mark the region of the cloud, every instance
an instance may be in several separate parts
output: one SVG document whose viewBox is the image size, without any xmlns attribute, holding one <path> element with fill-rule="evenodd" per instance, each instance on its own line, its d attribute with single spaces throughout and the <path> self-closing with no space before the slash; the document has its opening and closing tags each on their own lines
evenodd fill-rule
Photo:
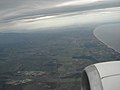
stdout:
<svg viewBox="0 0 120 90">
<path fill-rule="evenodd" d="M 5 30 L 10 31 L 8 30 L 15 31 L 18 29 L 25 30 L 33 30 L 38 29 L 42 30 L 44 28 L 48 29 L 53 28 L 57 28 L 61 27 L 79 25 L 77 26 L 88 24 L 104 23 L 119 22 L 120 18 L 119 15 L 120 17 L 120 12 L 119 10 L 120 8 L 111 8 L 107 9 L 93 10 L 92 10 L 88 12 L 85 12 L 85 11 L 81 13 L 79 12 L 68 14 L 58 15 L 54 16 L 50 16 L 38 18 L 32 19 L 27 19 L 15 21 L 9 24 Z M 10 29 L 7 29 L 8 28 Z"/>
<path fill-rule="evenodd" d="M 84 18 L 85 23 L 91 22 L 92 20 L 89 18 L 94 16 L 95 13 L 104 12 L 104 18 L 103 22 L 105 20 L 108 21 L 108 18 L 109 17 L 112 17 L 112 21 L 114 18 L 116 21 L 116 16 L 118 19 L 118 15 L 120 12 L 119 12 L 115 10 L 120 10 L 119 5 L 120 7 L 120 1 L 118 0 L 79 0 L 58 0 L 60 1 L 56 0 L 0 0 L 0 25 L 1 29 L 0 30 L 7 30 L 7 27 L 9 27 L 9 29 L 27 29 L 45 28 L 50 27 L 62 27 L 66 25 L 71 25 L 79 23 L 83 24 L 77 20 Z M 99 18 L 101 14 L 98 14 L 95 22 L 98 21 L 99 23 Z M 111 14 L 105 13 L 105 12 L 109 12 L 107 11 L 111 12 Z M 114 8 L 114 10 L 111 10 L 111 8 Z M 109 16 L 105 18 L 105 14 L 107 16 Z M 87 16 L 87 18 L 84 17 Z M 92 13 L 91 15 L 89 14 Z M 74 18 L 79 18 L 77 19 Z M 93 12 L 94 11 L 96 12 Z M 93 16 L 92 15 L 93 13 Z M 111 20 L 110 18 L 109 19 Z M 94 22 L 94 19 L 93 21 Z"/>
<path fill-rule="evenodd" d="M 58 7 L 69 6 L 80 5 L 91 3 L 102 1 L 104 0 L 75 0 L 73 1 L 64 2 L 55 6 Z"/>
</svg>

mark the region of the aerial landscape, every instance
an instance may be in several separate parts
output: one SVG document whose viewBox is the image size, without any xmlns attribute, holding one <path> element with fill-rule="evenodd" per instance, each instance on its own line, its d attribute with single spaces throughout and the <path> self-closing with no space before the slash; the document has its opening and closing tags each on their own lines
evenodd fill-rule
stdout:
<svg viewBox="0 0 120 90">
<path fill-rule="evenodd" d="M 80 76 L 82 71 L 85 67 L 89 65 L 97 62 L 106 61 L 119 60 L 120 58 L 120 53 L 119 53 L 112 49 L 108 47 L 103 43 L 98 40 L 94 35 L 93 32 L 94 28 L 86 27 L 77 28 L 72 28 L 72 30 L 67 30 L 56 32 L 48 32 L 26 33 L 1 33 L 0 36 L 0 71 L 1 71 L 0 76 L 1 90 L 54 90 L 79 90 L 80 88 Z M 68 29 L 70 28 L 65 28 Z"/>
<path fill-rule="evenodd" d="M 120 61 L 120 33 L 119 28 L 120 30 L 120 1 L 118 0 L 68 0 L 64 1 L 52 0 L 51 1 L 47 0 L 26 0 L 22 1 L 18 0 L 5 0 L 0 2 L 0 16 L 1 14 L 0 21 L 0 90 L 81 90 L 81 74 L 85 67 L 89 66 L 89 65 L 101 62 L 114 61 Z M 112 31 L 115 29 L 117 31 Z"/>
</svg>

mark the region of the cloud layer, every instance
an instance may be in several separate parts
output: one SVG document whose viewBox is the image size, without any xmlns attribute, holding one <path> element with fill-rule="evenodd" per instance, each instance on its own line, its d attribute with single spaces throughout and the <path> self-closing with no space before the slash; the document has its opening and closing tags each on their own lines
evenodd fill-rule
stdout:
<svg viewBox="0 0 120 90">
<path fill-rule="evenodd" d="M 92 23 L 111 22 L 119 22 L 120 20 L 120 0 L 58 0 L 60 1 L 56 0 L 0 0 L 0 17 L 0 31 L 20 30 L 21 28 L 21 30 L 25 29 L 30 30 L 46 28 L 55 27 L 55 28 L 60 27 L 62 27 L 77 24 L 81 25 L 83 24 Z"/>
</svg>

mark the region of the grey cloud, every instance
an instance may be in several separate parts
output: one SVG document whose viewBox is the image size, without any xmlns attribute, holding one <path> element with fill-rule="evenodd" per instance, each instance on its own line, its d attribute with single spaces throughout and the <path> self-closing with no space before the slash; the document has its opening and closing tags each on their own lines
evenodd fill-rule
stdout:
<svg viewBox="0 0 120 90">
<path fill-rule="evenodd" d="M 41 17 L 41 15 L 44 16 L 46 16 L 58 15 L 74 12 L 87 11 L 95 9 L 101 9 L 106 8 L 119 7 L 120 5 L 120 1 L 116 0 L 115 1 L 109 0 L 108 1 L 100 2 L 89 4 L 77 6 L 73 6 L 61 7 L 56 7 L 41 9 L 40 8 L 33 10 L 29 10 L 29 9 L 27 10 L 23 8 L 22 9 L 23 9 L 21 13 L 18 11 L 19 14 L 7 16 L 8 17 L 2 18 L 2 19 L 0 23 L 5 23 L 17 20 L 26 19 Z M 46 1 L 40 0 L 39 3 L 44 3 L 48 2 L 47 3 L 51 1 L 47 0 L 44 0 Z M 55 1 L 57 2 L 55 3 L 58 3 L 57 0 L 52 0 Z M 32 3 L 32 1 L 33 0 L 28 0 L 31 1 L 30 3 Z M 20 8 L 17 8 L 16 11 L 17 13 L 17 9 L 21 9 Z M 39 0 L 34 0 L 37 2 L 38 2 L 38 1 Z M 17 0 L 13 0 L 11 1 L 15 1 Z M 4 0 L 7 1 L 9 0 Z M 18 2 L 14 2 L 16 3 Z M 17 1 L 19 2 L 18 0 Z"/>
<path fill-rule="evenodd" d="M 54 7 L 54 5 L 56 5 L 65 1 L 65 0 L 59 0 L 60 1 L 56 0 L 0 0 L 0 10 L 6 11 L 0 15 L 2 15 L 5 17 L 3 18 L 0 17 L 0 25 L 6 25 L 11 22 L 16 21 L 17 23 L 17 20 L 31 19 L 43 17 L 48 16 L 62 15 L 72 13 L 86 11 L 94 10 L 107 8 L 120 7 L 120 0 L 108 0 L 101 2 L 92 3 L 83 5 L 70 6 L 58 7 Z M 70 1 L 68 0 L 66 0 L 66 1 Z"/>
<path fill-rule="evenodd" d="M 18 7 L 27 6 L 31 7 L 35 5 L 40 5 L 42 7 L 51 5 L 51 4 L 63 2 L 64 0 L 59 0 L 61 1 L 55 0 L 0 0 L 0 10 L 11 9 L 13 9 Z M 67 1 L 68 1 L 70 0 L 65 0 Z"/>
<path fill-rule="evenodd" d="M 14 8 L 20 5 L 21 4 L 22 4 L 21 0 L 0 0 L 0 10 L 11 9 L 9 8 Z"/>
<path fill-rule="evenodd" d="M 64 1 L 64 0 L 58 0 L 60 1 L 56 0 L 0 0 L 0 16 L 4 16 L 2 17 L 0 17 L 0 21 L 3 22 L 11 21 L 11 20 L 15 19 L 15 20 L 27 18 L 38 16 L 40 14 L 41 14 L 42 11 L 47 9 L 44 8 L 49 8 L 56 4 L 57 4 Z M 70 0 L 65 0 L 67 1 L 68 1 Z M 38 13 L 39 11 L 39 14 Z"/>
</svg>

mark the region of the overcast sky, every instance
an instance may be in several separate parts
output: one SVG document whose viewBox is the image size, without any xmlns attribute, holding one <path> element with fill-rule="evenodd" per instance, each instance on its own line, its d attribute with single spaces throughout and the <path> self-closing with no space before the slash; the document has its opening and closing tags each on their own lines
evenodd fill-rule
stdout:
<svg viewBox="0 0 120 90">
<path fill-rule="evenodd" d="M 120 0 L 0 0 L 0 31 L 12 31 L 16 30 L 20 31 L 25 30 L 33 30 L 37 29 L 41 30 L 44 28 L 48 29 L 53 27 L 55 28 L 67 26 L 78 25 L 83 25 L 85 24 L 107 22 L 107 23 L 112 22 L 119 22 L 120 20 Z"/>
</svg>

